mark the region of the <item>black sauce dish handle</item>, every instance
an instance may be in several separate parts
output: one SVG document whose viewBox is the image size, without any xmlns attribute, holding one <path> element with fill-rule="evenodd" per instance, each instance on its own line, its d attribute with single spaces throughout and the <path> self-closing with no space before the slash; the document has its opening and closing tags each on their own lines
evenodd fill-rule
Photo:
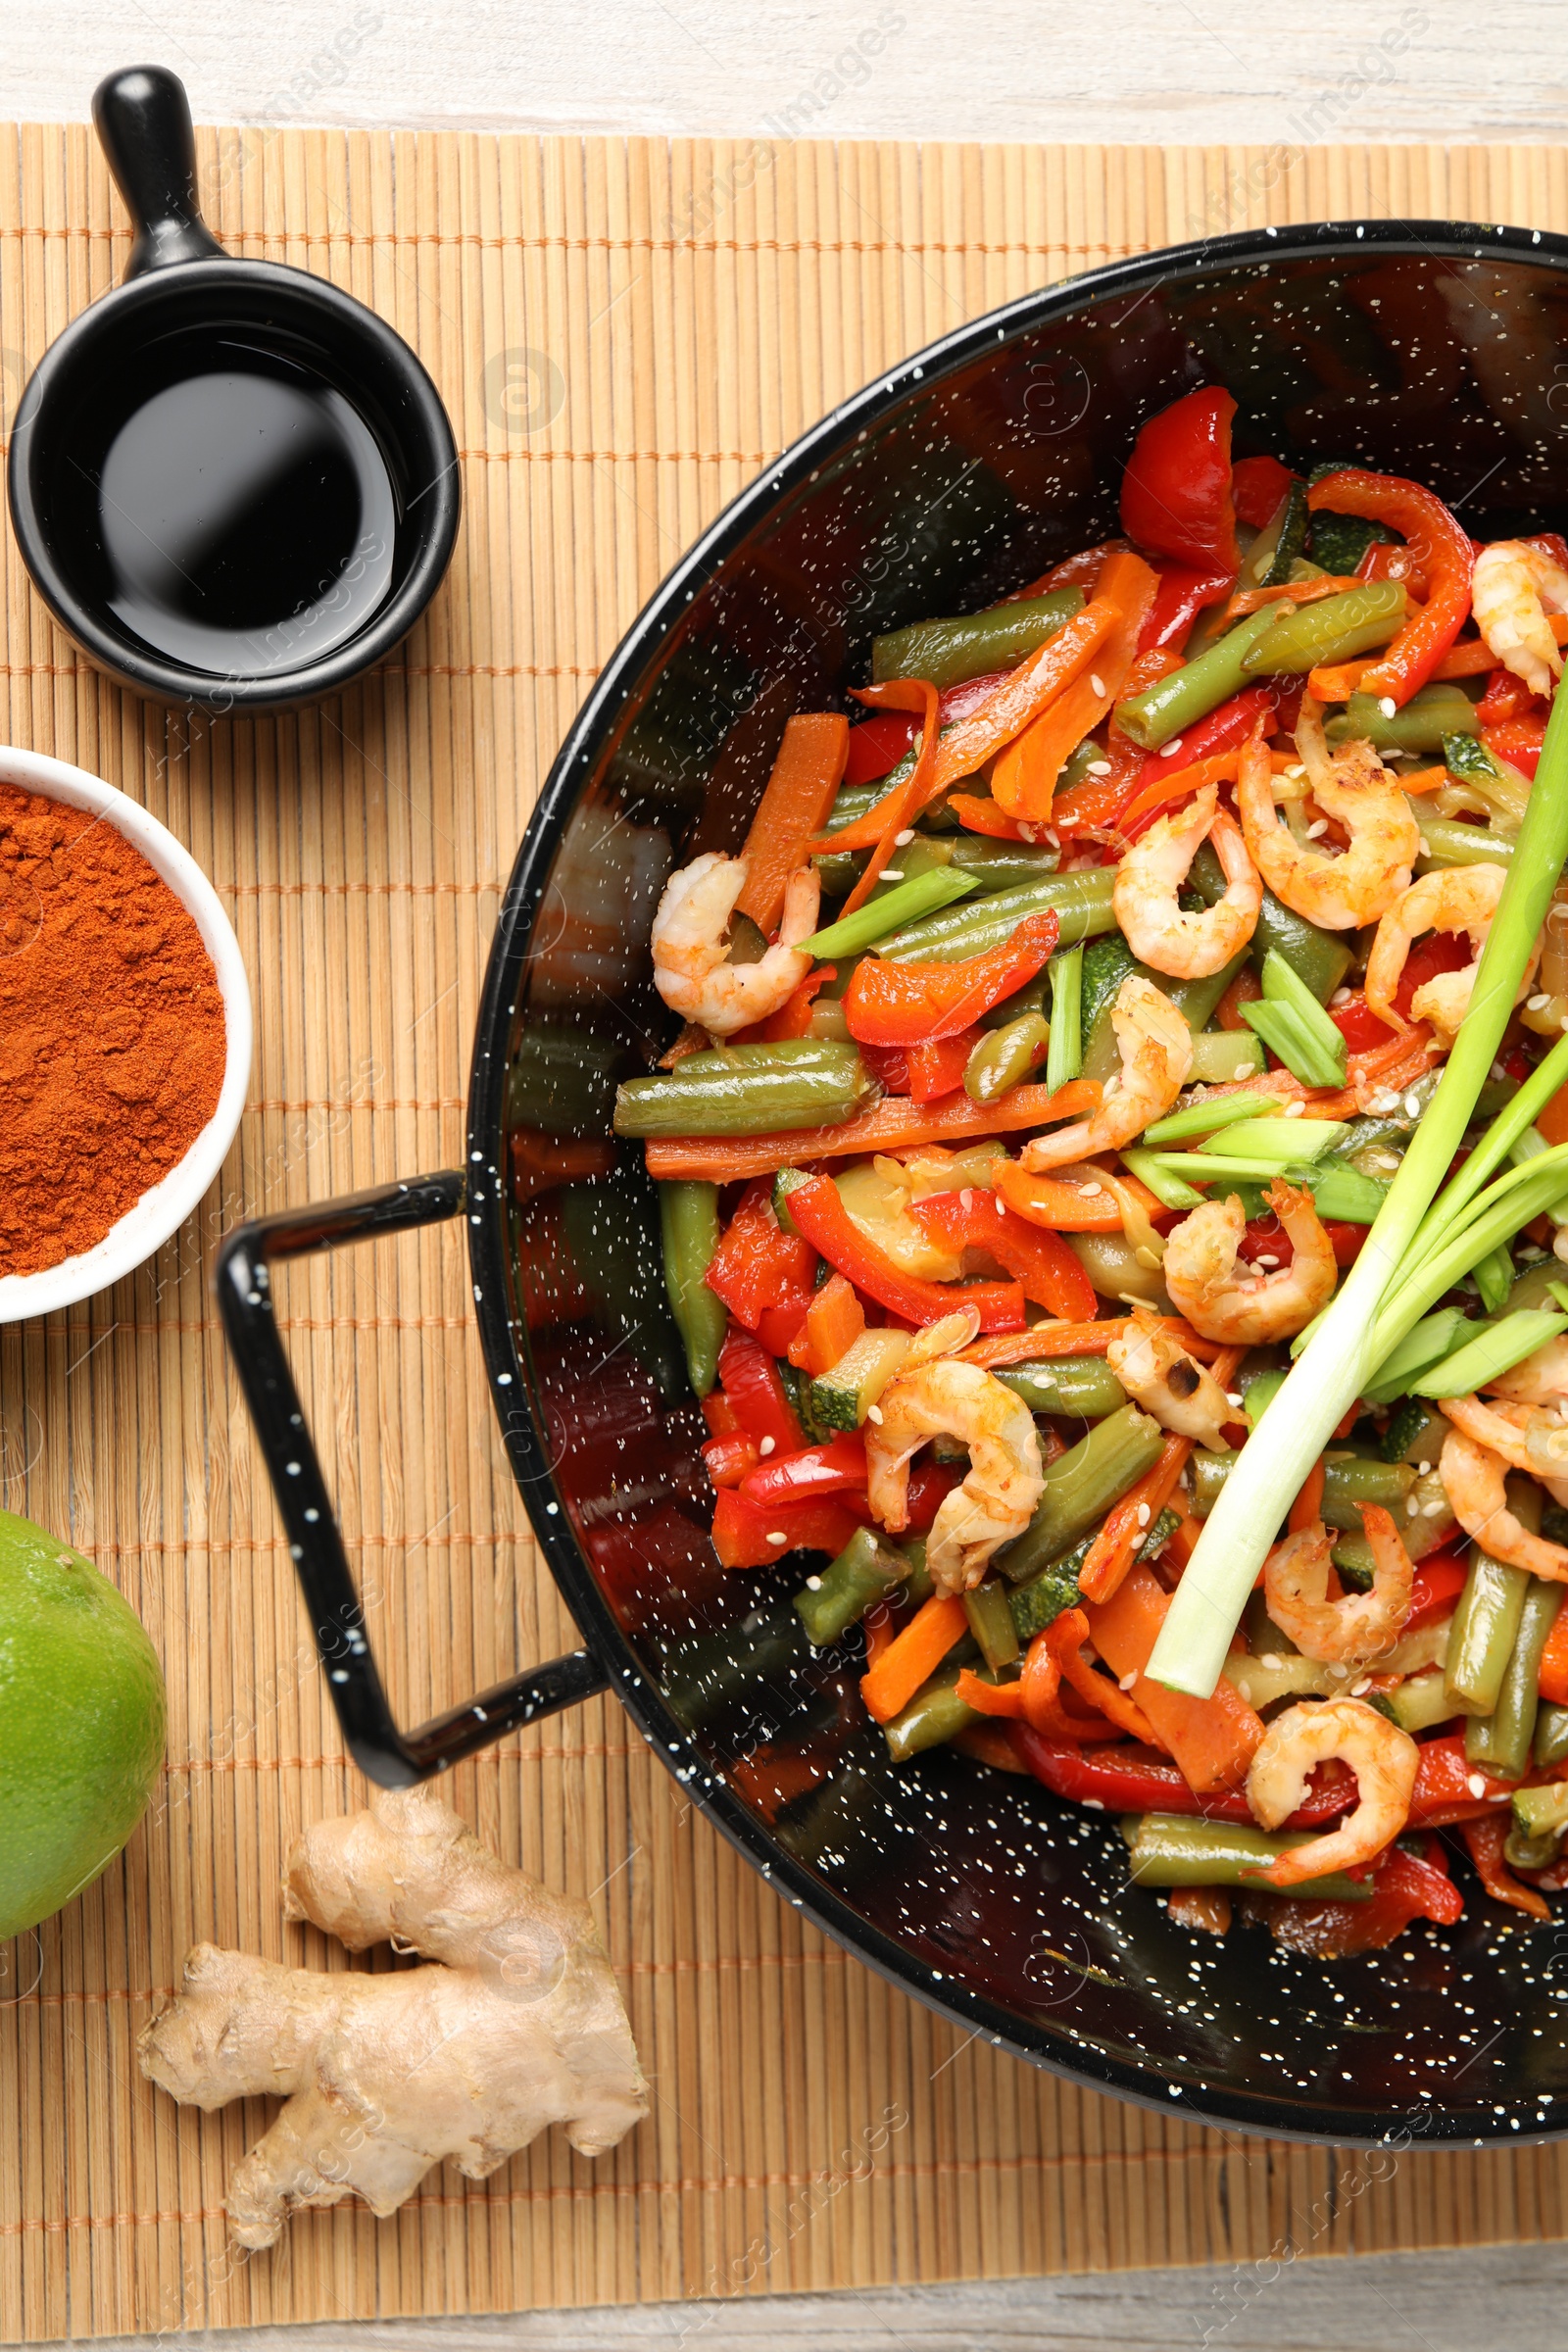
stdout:
<svg viewBox="0 0 1568 2352">
<path fill-rule="evenodd" d="M 198 198 L 193 126 L 185 87 L 176 75 L 161 66 L 136 66 L 106 76 L 93 93 L 92 115 L 104 155 L 132 220 L 135 235 L 123 281 L 169 265 L 222 258 L 224 250 L 203 221 Z"/>
<path fill-rule="evenodd" d="M 609 1675 L 586 1648 L 549 1661 L 404 1733 L 394 1720 L 366 1632 L 363 1608 L 273 1313 L 270 1262 L 439 1222 L 459 1214 L 465 1199 L 465 1177 L 450 1171 L 256 1219 L 231 1230 L 220 1245 L 214 1278 L 220 1311 L 279 1508 L 324 1673 L 349 1750 L 367 1777 L 384 1788 L 408 1786 L 438 1773 L 512 1730 L 579 1702 L 608 1687 Z"/>
</svg>

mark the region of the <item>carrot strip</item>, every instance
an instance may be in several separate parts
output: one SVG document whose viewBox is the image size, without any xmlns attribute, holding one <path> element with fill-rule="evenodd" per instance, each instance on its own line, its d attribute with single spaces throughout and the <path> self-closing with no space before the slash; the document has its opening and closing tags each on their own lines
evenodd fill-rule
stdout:
<svg viewBox="0 0 1568 2352">
<path fill-rule="evenodd" d="M 736 906 L 769 937 L 777 930 L 788 881 L 807 859 L 808 846 L 826 820 L 838 791 L 848 757 L 849 721 L 840 713 L 809 713 L 790 716 L 769 778 L 741 852 L 748 867 L 746 885 Z"/>
<path fill-rule="evenodd" d="M 1048 1649 L 1057 1663 L 1062 1679 L 1105 1718 L 1138 1740 L 1170 1752 L 1143 1711 L 1113 1681 L 1097 1673 L 1081 1653 L 1082 1645 L 1089 1636 L 1089 1622 L 1082 1609 L 1075 1607 L 1061 1612 L 1045 1633 Z"/>
<path fill-rule="evenodd" d="M 987 759 L 1010 742 L 1086 668 L 1120 622 L 1119 607 L 1099 596 L 1025 662 L 1013 670 L 980 709 L 949 729 L 939 746 L 931 798 L 975 772 Z"/>
<path fill-rule="evenodd" d="M 1295 583 L 1283 583 L 1233 594 L 1226 608 L 1224 616 L 1228 621 L 1244 617 L 1273 602 L 1288 599 L 1294 604 L 1302 605 L 1350 590 L 1362 583 L 1356 575 L 1338 576 L 1326 574 L 1318 578 Z"/>
<path fill-rule="evenodd" d="M 996 803 L 1005 813 L 1039 822 L 1049 821 L 1056 778 L 1068 756 L 1109 712 L 1122 693 L 1137 653 L 1138 639 L 1158 588 L 1157 574 L 1138 556 L 1128 553 L 1108 556 L 1095 585 L 1095 603 L 1114 605 L 1119 614 L 1096 658 L 1094 669 L 1081 671 L 1002 752 L 992 773 L 992 790 Z"/>
<path fill-rule="evenodd" d="M 961 1351 L 962 1359 L 990 1369 L 1019 1362 L 1082 1355 L 1104 1355 L 1113 1338 L 1126 1338 L 1128 1327 L 1126 1316 L 1084 1322 L 1061 1321 L 1036 1324 L 1025 1331 L 989 1336 Z M 1201 1361 L 1218 1360 L 1221 1351 L 1178 1317 L 1152 1318 L 1152 1328 L 1170 1334 L 1185 1350 Z"/>
<path fill-rule="evenodd" d="M 801 1334 L 788 1349 L 789 1360 L 814 1378 L 823 1375 L 836 1364 L 865 1330 L 865 1315 L 854 1288 L 841 1273 L 835 1272 L 824 1286 L 814 1294 Z"/>
<path fill-rule="evenodd" d="M 1568 1704 L 1568 1611 L 1560 1612 L 1542 1653 L 1538 1678 L 1540 1695 L 1553 1703 Z"/>
<path fill-rule="evenodd" d="M 1041 829 L 1036 825 L 1018 820 L 1004 813 L 994 800 L 987 800 L 978 795 L 956 792 L 950 795 L 948 806 L 966 829 L 990 838 L 1034 843 Z"/>
<path fill-rule="evenodd" d="M 1119 1678 L 1135 1674 L 1134 1694 L 1194 1790 L 1200 1793 L 1239 1784 L 1263 1735 L 1264 1724 L 1232 1684 L 1221 1676 L 1210 1698 L 1200 1701 L 1152 1682 L 1144 1672 L 1169 1606 L 1169 1598 L 1146 1564 L 1135 1563 L 1109 1601 L 1093 1605 L 1088 1612 L 1091 1638 L 1110 1672 Z"/>
<path fill-rule="evenodd" d="M 1238 746 L 1203 758 L 1157 780 L 1138 793 L 1115 818 L 1115 830 L 1125 838 L 1130 838 L 1128 829 L 1139 817 L 1175 801 L 1183 799 L 1212 782 L 1234 781 L 1237 775 L 1242 747 Z"/>
<path fill-rule="evenodd" d="M 862 1621 L 865 1634 L 865 1649 L 868 1669 L 874 1669 L 891 1647 L 896 1638 L 888 1605 L 884 1603 L 872 1609 Z"/>
<path fill-rule="evenodd" d="M 1325 1483 L 1325 1465 L 1320 1457 L 1314 1464 L 1290 1509 L 1287 1526 L 1292 1534 L 1302 1532 L 1316 1526 L 1321 1519 L 1323 1494 Z"/>
<path fill-rule="evenodd" d="M 966 1667 L 959 1671 L 956 1687 L 957 1696 L 980 1713 L 991 1717 L 1018 1718 L 1024 1715 L 1022 1681 L 990 1685 Z"/>
<path fill-rule="evenodd" d="M 1193 1440 L 1174 1435 L 1168 1437 L 1156 1465 L 1109 1511 L 1079 1572 L 1079 1589 L 1086 1602 L 1107 1601 L 1125 1577 L 1140 1546 L 1175 1490 L 1193 1450 Z"/>
<path fill-rule="evenodd" d="M 961 1094 L 923 1104 L 904 1097 L 889 1097 L 842 1125 L 751 1138 L 650 1138 L 645 1145 L 647 1171 L 657 1179 L 697 1179 L 723 1183 L 742 1180 L 810 1160 L 867 1152 L 895 1153 L 928 1144 L 970 1141 L 1092 1113 L 1101 1107 L 1103 1092 L 1097 1081 L 1076 1080 L 1052 1094 L 1044 1085 L 1019 1084 L 988 1103 L 978 1103 Z"/>
<path fill-rule="evenodd" d="M 841 918 L 851 913 L 868 899 L 893 856 L 899 835 L 906 830 L 930 794 L 930 784 L 939 743 L 939 697 L 934 686 L 925 681 L 904 680 L 858 690 L 858 699 L 876 706 L 915 712 L 921 719 L 920 749 L 913 768 L 905 783 L 878 803 L 870 814 L 882 813 L 882 822 L 867 863 L 841 909 Z"/>
<path fill-rule="evenodd" d="M 960 1597 L 933 1593 L 870 1670 L 860 1680 L 861 1694 L 873 1719 L 885 1723 L 897 1716 L 968 1629 L 968 1621 Z"/>
</svg>

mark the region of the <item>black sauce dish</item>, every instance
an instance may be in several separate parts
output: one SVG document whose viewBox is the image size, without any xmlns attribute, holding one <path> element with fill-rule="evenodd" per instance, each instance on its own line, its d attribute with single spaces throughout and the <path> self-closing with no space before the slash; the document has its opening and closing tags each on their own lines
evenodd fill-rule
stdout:
<svg viewBox="0 0 1568 2352">
<path fill-rule="evenodd" d="M 788 1602 L 816 1560 L 800 1554 L 757 1575 L 719 1575 L 706 1534 L 711 1507 L 697 1449 L 705 1434 L 662 1299 L 656 1221 L 638 1148 L 614 1148 L 610 1119 L 615 1079 L 651 1065 L 669 1032 L 650 982 L 648 924 L 667 873 L 701 850 L 740 845 L 789 711 L 844 706 L 875 631 L 986 604 L 1116 527 L 1118 473 L 1141 420 L 1195 383 L 1221 380 L 1239 398 L 1238 451 L 1357 461 L 1431 482 L 1481 535 L 1568 522 L 1568 408 L 1551 354 L 1568 349 L 1568 242 L 1506 228 L 1371 221 L 1237 235 L 1114 266 L 1018 301 L 906 361 L 815 427 L 733 503 L 662 586 L 609 662 L 558 757 L 517 856 L 493 944 L 471 1069 L 466 1168 L 241 1228 L 224 1244 L 219 1295 L 352 1751 L 373 1780 L 399 1783 L 438 1770 L 509 1728 L 608 1685 L 694 1800 L 793 1905 L 948 2019 L 1036 2063 L 1160 2109 L 1254 2131 L 1343 2141 L 1506 2142 L 1568 2129 L 1568 1933 L 1496 1912 L 1455 1855 L 1468 1911 L 1453 1931 L 1419 1926 L 1387 1952 L 1321 1966 L 1239 1926 L 1221 1942 L 1185 1933 L 1128 1880 L 1116 1824 L 943 1748 L 897 1769 L 858 1710 L 858 1641 L 812 1655 Z M 405 1735 L 395 1727 L 368 1647 L 343 1547 L 271 1315 L 269 1260 L 458 1214 L 467 1221 L 475 1305 L 497 1414 L 542 1550 L 583 1635 L 584 1648 Z M 778 1803 L 735 1763 L 757 1752 L 826 1766 L 820 1786 Z"/>
<path fill-rule="evenodd" d="M 182 83 L 164 68 L 136 67 L 108 77 L 93 94 L 94 122 L 136 232 L 122 284 L 89 306 L 49 348 L 24 388 L 13 428 L 7 484 L 19 549 L 36 587 L 61 626 L 96 665 L 138 693 L 217 713 L 282 710 L 338 691 L 397 646 L 437 591 L 451 559 L 462 508 L 458 456 L 449 419 L 429 376 L 404 341 L 369 310 L 323 279 L 284 265 L 229 258 L 200 218 L 191 120 Z"/>
</svg>

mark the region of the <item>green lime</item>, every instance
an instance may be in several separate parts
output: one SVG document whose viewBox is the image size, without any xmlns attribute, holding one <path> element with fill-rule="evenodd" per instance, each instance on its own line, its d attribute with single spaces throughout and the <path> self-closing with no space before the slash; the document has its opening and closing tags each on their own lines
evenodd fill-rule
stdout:
<svg viewBox="0 0 1568 2352">
<path fill-rule="evenodd" d="M 162 1668 L 141 1623 L 114 1587 L 87 1560 L 24 1518 L 0 1511 L 0 1941 L 49 1917 L 96 1878 L 124 1844 L 145 1809 L 164 1750 L 166 1712 Z"/>
</svg>

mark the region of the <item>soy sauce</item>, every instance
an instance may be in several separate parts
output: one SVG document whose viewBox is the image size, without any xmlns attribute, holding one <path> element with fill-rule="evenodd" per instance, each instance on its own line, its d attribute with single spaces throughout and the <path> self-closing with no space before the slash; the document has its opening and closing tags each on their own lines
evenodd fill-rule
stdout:
<svg viewBox="0 0 1568 2352">
<path fill-rule="evenodd" d="M 174 377 L 159 368 L 132 388 L 97 469 L 97 530 L 109 576 L 107 602 L 122 625 L 155 652 L 187 667 L 249 679 L 309 664 L 355 634 L 385 600 L 391 588 L 397 514 L 392 482 L 375 437 L 355 408 L 329 383 L 274 353 L 214 338 L 197 371 Z"/>
</svg>

